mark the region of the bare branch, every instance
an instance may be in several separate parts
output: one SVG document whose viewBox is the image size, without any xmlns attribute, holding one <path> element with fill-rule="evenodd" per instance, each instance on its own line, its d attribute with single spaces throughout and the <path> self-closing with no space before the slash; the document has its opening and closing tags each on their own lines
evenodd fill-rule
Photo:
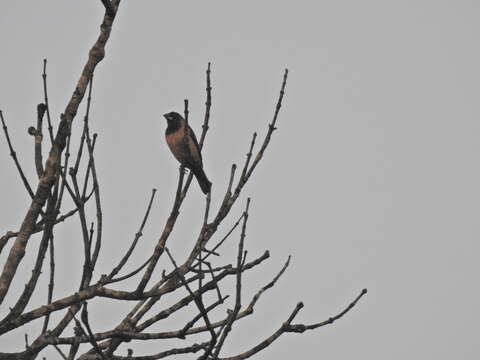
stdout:
<svg viewBox="0 0 480 360">
<path fill-rule="evenodd" d="M 242 214 L 232 227 L 222 239 L 214 246 L 210 252 L 215 252 L 228 238 L 238 226 L 243 218 L 244 218 L 244 213 L 242 213 Z M 211 254 L 207 254 L 207 256 L 205 256 L 203 260 L 205 260 Z"/>
<path fill-rule="evenodd" d="M 134 239 L 130 247 L 124 256 L 120 261 L 118 265 L 112 270 L 108 277 L 111 280 L 122 268 L 128 260 L 136 245 L 138 241 L 143 234 L 143 230 L 149 215 L 155 195 L 157 189 L 152 189 L 152 193 L 148 204 L 147 209 L 142 222 L 139 229 L 135 235 Z"/>
<path fill-rule="evenodd" d="M 42 103 L 37 106 L 37 125 L 35 133 L 33 134 L 35 138 L 35 162 L 37 173 L 39 180 L 43 174 L 42 146 L 42 142 L 43 138 L 42 129 L 43 117 L 47 108 L 45 104 Z"/>
<path fill-rule="evenodd" d="M 300 310 L 304 306 L 302 302 L 299 302 L 290 316 L 275 333 L 251 349 L 243 353 L 236 356 L 220 359 L 223 360 L 240 360 L 248 358 L 252 356 L 270 345 L 279 337 L 284 333 L 289 332 L 293 332 L 302 333 L 307 330 L 315 329 L 322 326 L 330 324 L 339 319 L 355 306 L 362 296 L 366 294 L 368 290 L 364 289 L 350 305 L 336 316 L 332 317 L 325 321 L 311 325 L 306 325 L 300 324 L 292 325 L 291 323 L 294 319 Z"/>
<path fill-rule="evenodd" d="M 65 182 L 67 189 L 71 195 L 73 201 L 77 204 L 82 236 L 83 237 L 84 257 L 84 262 L 83 266 L 82 279 L 80 285 L 81 290 L 84 286 L 85 279 L 89 277 L 89 273 L 93 270 L 91 262 L 91 239 L 89 234 L 86 216 L 84 207 L 80 199 L 80 193 L 78 184 L 76 176 L 71 170 L 70 172 L 71 177 L 74 188 L 74 194 L 70 189 L 67 182 Z"/>
<path fill-rule="evenodd" d="M 197 306 L 204 320 L 206 325 L 210 332 L 212 337 L 212 342 L 216 342 L 216 334 L 213 330 L 207 312 L 199 295 L 195 294 L 190 288 L 184 278 L 182 274 L 181 274 L 175 261 L 168 249 L 169 248 L 165 248 L 165 250 L 175 268 L 176 272 L 179 276 L 180 280 L 185 287 Z M 198 290 L 201 292 L 201 289 Z"/>
<path fill-rule="evenodd" d="M 241 179 L 245 179 L 246 177 L 247 172 L 249 168 L 249 165 L 252 154 L 256 139 L 258 133 L 254 132 L 251 142 L 249 152 L 248 151 L 247 156 L 242 172 L 240 180 Z"/>
<path fill-rule="evenodd" d="M 139 333 L 148 327 L 160 320 L 164 319 L 194 301 L 194 296 L 189 295 L 170 307 L 163 310 L 154 316 L 138 326 L 133 328 L 132 327 L 139 319 L 132 318 L 133 314 L 129 314 L 129 326 L 125 327 L 126 323 L 117 327 L 115 330 L 107 332 L 95 334 L 96 341 L 112 338 L 114 339 L 100 345 L 102 348 L 109 347 L 111 354 L 121 342 L 127 339 L 143 340 L 173 338 L 182 338 L 186 335 L 196 334 L 201 332 L 210 331 L 207 326 L 190 329 L 185 333 L 183 328 L 175 331 L 158 333 Z M 201 292 L 204 293 L 215 288 L 216 284 L 228 275 L 234 275 L 238 272 L 234 267 L 223 272 L 202 287 Z M 61 338 L 57 339 L 53 338 L 43 339 L 43 343 L 68 344 L 73 344 L 77 341 L 87 342 L 89 340 L 85 338 Z M 243 266 L 243 271 L 249 270 L 260 264 L 270 256 L 266 251 L 263 255 Z M 225 326 L 226 320 L 220 322 L 212 323 L 212 328 L 221 327 Z M 241 312 L 237 318 L 241 318 L 251 313 L 251 311 L 247 313 Z M 185 281 L 192 282 L 196 278 L 192 278 Z M 197 296 L 200 291 L 196 291 Z M 123 329 L 132 329 L 130 331 Z"/>
<path fill-rule="evenodd" d="M 239 187 L 242 182 L 246 182 L 261 159 L 270 141 L 273 131 L 277 129 L 275 126 L 282 103 L 283 97 L 285 93 L 285 89 L 288 75 L 288 69 L 285 69 L 279 97 L 277 103 L 274 114 L 273 120 L 269 125 L 269 129 L 260 150 L 257 154 L 254 161 L 251 166 L 248 170 L 248 172 L 244 178 L 239 183 Z M 253 139 L 251 146 L 253 149 L 254 141 Z"/>
<path fill-rule="evenodd" d="M 101 0 L 102 4 L 104 5 L 106 10 L 106 14 L 111 17 L 114 17 L 116 12 L 110 1 L 111 0 Z"/>
<path fill-rule="evenodd" d="M 289 256 L 286 262 L 279 273 L 273 278 L 273 280 L 263 287 L 256 293 L 247 307 L 246 311 L 252 313 L 255 305 L 258 300 L 263 293 L 274 286 L 278 280 L 283 274 L 289 265 L 290 263 L 291 256 Z"/>
<path fill-rule="evenodd" d="M 207 92 L 207 96 L 205 114 L 204 121 L 202 125 L 202 132 L 200 137 L 199 146 L 200 150 L 204 149 L 203 148 L 206 135 L 209 129 L 210 111 L 212 102 L 211 101 L 211 95 L 210 72 L 210 62 L 208 65 L 206 75 L 207 86 L 206 90 Z M 181 196 L 182 200 L 185 198 L 190 185 L 193 178 L 193 173 L 190 173 L 185 183 Z"/>
<path fill-rule="evenodd" d="M 202 313 L 199 313 L 190 321 L 183 328 L 178 336 L 180 338 L 184 338 L 185 336 L 184 334 L 202 317 Z M 224 303 L 224 301 L 229 297 L 228 295 L 222 298 L 221 298 L 211 305 L 205 309 L 206 313 L 208 313 L 219 305 Z"/>
<path fill-rule="evenodd" d="M 100 356 L 103 360 L 107 360 L 107 358 L 100 348 L 99 347 L 95 339 L 89 323 L 88 316 L 87 302 L 83 303 L 83 307 L 81 315 L 82 322 L 83 322 L 87 330 L 90 343 L 91 343 L 95 350 Z"/>
<path fill-rule="evenodd" d="M 51 304 L 53 296 L 54 280 L 55 269 L 54 252 L 54 238 L 53 233 L 50 237 L 49 249 L 50 263 L 50 270 L 49 281 L 48 290 L 47 301 L 47 305 Z M 42 329 L 42 333 L 45 333 L 47 331 L 50 315 L 51 314 L 47 314 L 44 319 L 43 327 Z"/>
<path fill-rule="evenodd" d="M 0 321 L 0 326 L 7 323 L 21 314 L 29 302 L 36 286 L 40 275 L 46 251 L 47 251 L 49 239 L 51 238 L 55 214 L 55 205 L 58 193 L 58 183 L 57 183 L 53 192 L 49 197 L 47 207 L 46 224 L 40 244 L 35 264 L 29 281 L 25 286 L 24 290 L 14 306 L 6 317 Z"/>
<path fill-rule="evenodd" d="M 62 358 L 62 359 L 67 360 L 68 360 L 66 356 L 63 352 L 58 346 L 54 345 L 55 350 L 57 351 Z"/>
<path fill-rule="evenodd" d="M 0 254 L 8 241 L 8 240 L 18 235 L 18 232 L 7 231 L 7 233 L 0 238 Z M 57 223 L 63 222 L 70 217 L 76 214 L 78 210 L 78 207 L 77 207 L 58 217 L 55 221 L 54 225 L 59 224 Z M 34 234 L 43 231 L 45 227 L 44 226 L 45 222 L 46 221 L 42 220 L 41 221 L 37 223 L 35 230 L 31 233 Z M 85 200 L 81 202 L 84 204 L 89 200 L 93 193 L 93 190 L 85 199 Z"/>
<path fill-rule="evenodd" d="M 209 62 L 207 67 L 206 74 L 206 94 L 205 111 L 204 122 L 202 126 L 202 133 L 200 138 L 199 145 L 200 149 L 202 149 L 206 135 L 207 132 L 209 128 L 209 124 L 210 114 L 212 102 L 211 90 L 212 90 L 211 84 L 211 80 L 210 76 L 211 72 L 210 67 L 211 67 L 211 63 Z"/>
<path fill-rule="evenodd" d="M 29 194 L 32 199 L 34 195 L 34 194 L 32 189 L 26 177 L 20 164 L 15 151 L 13 147 L 9 136 L 8 129 L 5 122 L 3 115 L 3 113 L 0 109 L 0 117 L 2 124 L 3 129 L 8 145 L 10 151 L 10 155 L 12 158 L 19 173 L 23 183 Z M 0 298 L 0 302 L 1 304 L 1 300 Z"/>
<path fill-rule="evenodd" d="M 197 344 L 196 343 L 190 346 L 182 348 L 175 348 L 155 354 L 151 355 L 139 356 L 111 356 L 115 360 L 155 360 L 167 357 L 173 355 L 191 353 L 195 353 L 207 347 L 209 343 L 205 343 Z M 94 360 L 98 357 L 94 355 L 85 355 L 87 356 L 82 356 L 81 360 Z"/>
<path fill-rule="evenodd" d="M 248 219 L 248 213 L 250 202 L 250 198 L 248 198 L 243 218 L 242 230 L 238 247 L 237 260 L 236 285 L 236 296 L 234 309 L 230 313 L 227 322 L 216 347 L 213 356 L 214 358 L 218 358 L 218 356 L 230 331 L 231 331 L 233 323 L 234 323 L 241 308 L 241 287 L 242 289 L 241 279 L 243 263 L 244 239 L 245 239 L 246 227 Z"/>
<path fill-rule="evenodd" d="M 48 130 L 51 143 L 53 146 L 54 140 L 53 131 L 51 122 L 49 106 L 47 88 L 47 72 L 46 74 L 47 59 L 43 59 L 43 71 L 42 75 L 43 83 L 44 99 L 44 103 L 46 107 L 46 111 L 48 124 Z"/>
<path fill-rule="evenodd" d="M 293 332 L 302 333 L 307 330 L 311 330 L 327 325 L 331 324 L 342 317 L 353 308 L 360 299 L 367 293 L 367 289 L 363 289 L 353 302 L 350 303 L 343 311 L 336 315 L 324 321 L 315 324 L 309 325 L 298 324 L 288 325 L 285 330 L 287 332 Z"/>
<path fill-rule="evenodd" d="M 251 349 L 240 354 L 232 357 L 222 358 L 218 358 L 221 360 L 242 360 L 250 357 L 272 344 L 273 342 L 285 332 L 285 328 L 290 324 L 303 306 L 303 303 L 299 302 L 287 320 L 276 332 L 266 339 Z"/>
<path fill-rule="evenodd" d="M 88 167 L 87 165 L 86 173 L 84 177 L 84 181 L 82 193 L 82 198 L 84 198 L 87 191 L 89 181 L 92 167 L 91 160 L 90 156 L 89 155 Z M 91 144 L 91 150 L 93 154 L 95 148 L 97 136 L 97 134 L 93 134 L 93 136 Z M 85 138 L 89 133 L 88 122 L 86 122 L 87 125 L 85 129 Z M 95 186 L 93 186 L 93 191 L 95 191 Z M 90 148 L 88 151 L 90 152 Z"/>
<path fill-rule="evenodd" d="M 97 261 L 101 246 L 103 225 L 103 217 L 101 205 L 99 184 L 98 182 L 94 158 L 93 153 L 94 147 L 87 129 L 86 139 L 87 145 L 90 157 L 90 167 L 92 175 L 95 201 L 97 222 L 97 228 L 95 245 L 92 257 L 92 266 L 94 267 Z M 94 134 L 94 139 L 96 138 L 96 134 Z"/>
<path fill-rule="evenodd" d="M 131 277 L 132 277 L 138 273 L 148 265 L 151 260 L 152 257 L 150 257 L 140 266 L 136 269 L 125 275 L 111 280 L 107 278 L 103 283 L 108 284 L 109 284 L 122 281 Z"/>
<path fill-rule="evenodd" d="M 88 59 L 71 99 L 67 105 L 47 160 L 43 176 L 40 180 L 36 191 L 29 209 L 23 221 L 18 235 L 11 249 L 4 266 L 0 279 L 0 303 L 2 303 L 9 289 L 17 268 L 24 256 L 27 243 L 35 227 L 36 221 L 46 201 L 51 188 L 55 182 L 62 152 L 65 148 L 67 139 L 70 133 L 71 124 L 77 112 L 79 106 L 83 98 L 88 82 L 98 63 L 103 59 L 105 52 L 105 46 L 110 34 L 114 17 L 105 16 L 101 28 L 101 33 L 90 52 Z M 115 9 L 121 0 L 115 0 Z"/>
<path fill-rule="evenodd" d="M 74 360 L 75 356 L 78 351 L 79 347 L 79 345 L 78 343 L 74 343 L 70 348 L 68 359 L 69 360 Z"/>
<path fill-rule="evenodd" d="M 158 261 L 158 260 L 163 253 L 167 240 L 174 226 L 179 213 L 179 209 L 182 202 L 181 193 L 184 175 L 184 167 L 180 165 L 179 172 L 179 178 L 178 182 L 176 195 L 172 210 L 167 220 L 167 222 L 155 248 L 147 269 L 137 287 L 137 292 L 140 293 L 144 291 L 146 285 L 150 279 Z"/>
<path fill-rule="evenodd" d="M 90 79 L 87 100 L 87 104 L 86 111 L 84 117 L 84 123 L 77 154 L 77 156 L 73 170 L 74 174 L 78 173 L 80 162 L 83 152 L 86 134 L 88 128 L 89 118 L 89 113 L 91 104 L 93 83 L 93 73 Z M 87 175 L 88 173 L 90 164 L 89 162 L 87 169 Z M 88 176 L 85 177 L 88 178 Z"/>
<path fill-rule="evenodd" d="M 94 297 L 102 297 L 114 299 L 132 301 L 151 298 L 164 295 L 173 291 L 178 287 L 169 287 L 152 290 L 139 294 L 135 291 L 131 292 L 115 290 L 102 286 L 101 282 L 87 287 L 77 293 L 52 302 L 50 305 L 40 307 L 23 314 L 12 320 L 6 324 L 0 324 L 0 335 L 31 321 L 44 316 L 48 314 L 68 307 L 72 305 L 77 304 Z M 202 288 L 203 292 L 215 289 L 215 283 L 222 280 L 225 276 L 236 274 L 236 269 L 232 268 L 224 271 L 216 276 L 215 279 L 205 284 Z M 247 270 L 258 265 L 270 256 L 266 251 L 262 256 L 246 264 L 242 269 Z M 195 276 L 194 278 L 186 280 L 186 282 L 197 281 Z"/>
</svg>

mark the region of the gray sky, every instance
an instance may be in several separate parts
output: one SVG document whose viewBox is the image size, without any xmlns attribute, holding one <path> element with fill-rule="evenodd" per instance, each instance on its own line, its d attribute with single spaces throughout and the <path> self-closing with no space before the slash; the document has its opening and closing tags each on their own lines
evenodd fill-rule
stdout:
<svg viewBox="0 0 480 360">
<path fill-rule="evenodd" d="M 96 71 L 91 127 L 100 134 L 97 155 L 105 218 L 104 249 L 98 274 L 111 268 L 136 232 L 152 186 L 158 188 L 158 196 L 141 245 L 133 259 L 139 264 L 154 245 L 170 210 L 178 166 L 163 140 L 165 122 L 161 114 L 182 108 L 184 98 L 190 98 L 191 124 L 199 133 L 203 111 L 206 63 L 212 61 L 213 101 L 211 124 L 204 153 L 206 171 L 214 185 L 213 204 L 218 206 L 232 162 L 242 163 L 253 130 L 263 137 L 273 113 L 284 67 L 289 67 L 290 76 L 278 127 L 264 160 L 242 195 L 253 197 L 246 244 L 252 257 L 270 248 L 272 257 L 263 267 L 246 276 L 246 299 L 277 272 L 289 254 L 293 256 L 292 264 L 277 286 L 259 302 L 255 316 L 239 322 L 224 355 L 232 355 L 251 347 L 277 329 L 300 299 L 306 304 L 296 321 L 307 323 L 321 321 L 340 311 L 366 286 L 370 291 L 354 310 L 336 324 L 303 335 L 287 334 L 257 357 L 261 359 L 321 358 L 336 359 L 474 359 L 479 357 L 477 333 L 480 299 L 478 272 L 480 198 L 478 156 L 480 148 L 479 98 L 480 70 L 478 3 L 473 1 L 207 1 L 201 2 L 123 1 L 104 60 Z M 33 141 L 25 132 L 34 123 L 36 104 L 42 101 L 41 76 L 42 58 L 48 58 L 51 110 L 56 120 L 64 108 L 97 33 L 102 14 L 100 1 L 47 1 L 37 2 L 7 2 L 0 8 L 0 108 L 4 111 L 18 154 L 34 180 Z M 2 138 L 0 146 L 1 233 L 17 228 L 29 203 Z M 58 273 L 56 298 L 67 295 L 73 281 L 77 285 L 79 274 L 68 269 L 81 260 L 81 238 L 66 225 L 57 233 Z M 189 249 L 200 226 L 203 197 L 194 183 L 170 245 L 178 259 Z M 90 310 L 100 318 L 94 325 L 98 331 L 112 326 L 123 308 L 99 302 Z M 0 340 L 2 350 L 20 350 L 23 345 L 23 331 Z M 138 348 L 137 355 L 160 351 L 162 343 Z M 235 261 L 235 241 L 225 248 L 226 261 Z M 156 329 L 173 329 L 179 320 L 173 319 Z M 23 262 L 22 271 L 30 271 L 32 257 Z M 241 200 L 232 213 L 240 215 L 245 200 Z M 42 289 L 36 299 L 44 301 L 47 292 Z M 20 280 L 16 284 L 17 294 L 24 285 Z M 41 277 L 45 288 L 46 269 Z M 46 353 L 50 360 L 58 356 Z"/>
</svg>

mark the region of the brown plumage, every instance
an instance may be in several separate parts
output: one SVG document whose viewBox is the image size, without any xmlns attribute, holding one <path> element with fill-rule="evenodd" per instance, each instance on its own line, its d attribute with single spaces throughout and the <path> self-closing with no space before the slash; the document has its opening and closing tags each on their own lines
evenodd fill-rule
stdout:
<svg viewBox="0 0 480 360">
<path fill-rule="evenodd" d="M 188 126 L 187 132 L 185 129 L 186 121 L 181 115 L 175 112 L 171 112 L 163 115 L 167 120 L 168 125 L 165 133 L 166 141 L 176 159 L 193 173 L 197 180 L 204 194 L 210 193 L 211 183 L 208 179 L 203 169 L 203 163 L 199 145 L 193 130 Z"/>
</svg>

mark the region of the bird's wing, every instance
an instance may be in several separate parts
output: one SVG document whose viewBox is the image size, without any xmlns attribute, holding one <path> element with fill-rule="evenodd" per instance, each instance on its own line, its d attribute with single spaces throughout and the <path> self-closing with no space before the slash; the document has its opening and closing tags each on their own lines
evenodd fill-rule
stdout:
<svg viewBox="0 0 480 360">
<path fill-rule="evenodd" d="M 195 161 L 196 162 L 200 162 L 201 165 L 202 163 L 202 158 L 200 148 L 194 132 L 193 131 L 189 125 L 188 129 L 189 133 L 189 138 L 193 141 L 189 142 L 189 149 L 191 154 Z"/>
<path fill-rule="evenodd" d="M 192 170 L 200 169 L 203 167 L 202 156 L 200 152 L 200 147 L 193 131 L 189 125 L 188 130 L 188 137 L 187 141 L 188 149 L 188 155 L 186 159 L 185 158 L 186 163 L 185 165 Z"/>
</svg>

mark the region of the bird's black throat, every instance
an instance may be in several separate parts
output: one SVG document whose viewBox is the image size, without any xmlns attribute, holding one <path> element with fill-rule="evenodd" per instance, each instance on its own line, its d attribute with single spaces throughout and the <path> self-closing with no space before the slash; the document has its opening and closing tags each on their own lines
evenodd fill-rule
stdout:
<svg viewBox="0 0 480 360">
<path fill-rule="evenodd" d="M 168 120 L 167 123 L 166 135 L 168 135 L 174 133 L 179 130 L 181 126 L 181 122 L 180 121 L 172 120 Z"/>
</svg>

